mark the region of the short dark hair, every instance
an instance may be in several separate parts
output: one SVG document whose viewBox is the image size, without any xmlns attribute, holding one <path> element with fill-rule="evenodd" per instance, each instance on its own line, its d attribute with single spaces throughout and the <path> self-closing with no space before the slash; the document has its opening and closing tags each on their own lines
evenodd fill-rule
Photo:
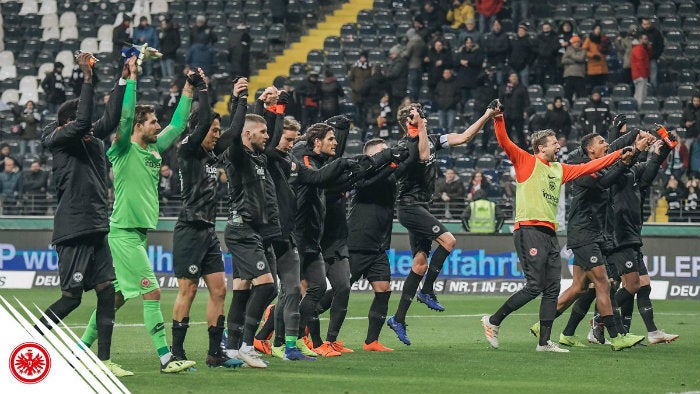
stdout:
<svg viewBox="0 0 700 394">
<path fill-rule="evenodd" d="M 310 149 L 313 149 L 315 144 L 314 140 L 316 139 L 323 140 L 329 132 L 333 131 L 333 127 L 327 124 L 323 123 L 315 123 L 309 127 L 306 131 L 305 135 L 307 136 L 306 139 Z"/>
<path fill-rule="evenodd" d="M 246 114 L 245 119 L 245 123 L 251 122 L 258 123 L 266 124 L 265 118 L 261 116 L 256 114 Z"/>
<path fill-rule="evenodd" d="M 134 120 L 134 125 L 138 124 L 142 124 L 146 122 L 148 114 L 155 114 L 155 108 L 151 105 L 136 105 L 135 109 Z"/>
<path fill-rule="evenodd" d="M 63 126 L 76 118 L 79 101 L 80 99 L 77 98 L 66 101 L 59 107 L 57 114 L 57 119 L 59 126 Z"/>
<path fill-rule="evenodd" d="M 556 138 L 556 133 L 551 129 L 546 129 L 540 130 L 534 132 L 531 137 L 531 145 L 534 153 L 537 154 L 539 150 L 538 151 L 538 146 L 545 145 L 546 141 L 547 141 L 548 137 L 552 136 Z"/>
<path fill-rule="evenodd" d="M 600 134 L 594 132 L 584 135 L 581 139 L 581 149 L 582 149 L 584 154 L 585 154 L 588 147 L 590 147 L 596 137 L 600 136 Z"/>
<path fill-rule="evenodd" d="M 368 140 L 364 145 L 363 150 L 363 154 L 366 154 L 369 149 L 378 145 L 382 144 L 386 144 L 385 140 L 381 138 L 375 138 Z"/>
</svg>

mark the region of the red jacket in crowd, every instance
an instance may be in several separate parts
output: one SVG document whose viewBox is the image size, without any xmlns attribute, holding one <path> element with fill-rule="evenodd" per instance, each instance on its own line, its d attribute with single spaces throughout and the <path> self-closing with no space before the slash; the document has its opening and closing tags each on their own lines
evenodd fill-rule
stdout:
<svg viewBox="0 0 700 394">
<path fill-rule="evenodd" d="M 505 1 L 501 0 L 475 0 L 474 4 L 477 12 L 486 17 L 490 17 L 499 13 L 503 7 Z"/>
<path fill-rule="evenodd" d="M 648 46 L 640 43 L 633 46 L 631 53 L 630 63 L 631 65 L 631 75 L 633 81 L 639 78 L 650 78 L 650 62 L 651 48 Z"/>
</svg>

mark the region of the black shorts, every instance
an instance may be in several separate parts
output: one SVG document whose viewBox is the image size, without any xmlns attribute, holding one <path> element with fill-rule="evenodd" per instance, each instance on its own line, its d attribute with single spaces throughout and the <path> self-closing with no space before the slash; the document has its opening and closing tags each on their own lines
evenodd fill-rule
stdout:
<svg viewBox="0 0 700 394">
<path fill-rule="evenodd" d="M 173 237 L 173 260 L 174 274 L 178 278 L 198 279 L 206 275 L 219 272 L 224 272 L 224 265 L 221 252 L 220 243 L 213 226 L 182 222 L 178 221 L 175 227 Z"/>
<path fill-rule="evenodd" d="M 271 273 L 263 245 L 263 241 L 261 235 L 255 231 L 248 225 L 244 223 L 233 223 L 226 226 L 224 235 L 226 245 L 232 256 L 233 278 L 239 278 L 243 280 L 251 280 L 260 276 Z"/>
<path fill-rule="evenodd" d="M 56 245 L 56 249 L 58 256 L 58 267 L 61 289 L 65 291 L 78 288 L 85 290 L 90 290 L 100 283 L 112 281 L 116 279 L 111 252 L 108 244 L 107 233 L 76 238 Z"/>
<path fill-rule="evenodd" d="M 639 248 L 633 247 L 626 247 L 614 251 L 608 258 L 610 262 L 614 265 L 620 275 L 636 272 L 640 275 L 644 275 L 648 274 L 646 267 L 643 261 L 643 256 Z"/>
<path fill-rule="evenodd" d="M 522 226 L 513 232 L 514 243 L 521 268 L 525 276 L 527 285 L 536 288 L 545 289 L 551 285 L 560 283 L 561 279 L 561 265 L 558 240 L 556 234 L 553 230 L 539 228 L 534 226 Z"/>
<path fill-rule="evenodd" d="M 423 252 L 429 257 L 432 242 L 442 234 L 448 232 L 447 228 L 429 212 L 426 207 L 419 205 L 410 205 L 406 206 L 399 206 L 398 211 L 398 218 L 400 223 L 409 230 L 409 240 L 412 253 L 415 257 L 416 253 Z"/>
<path fill-rule="evenodd" d="M 595 243 L 591 244 L 583 245 L 572 249 L 574 256 L 574 264 L 582 268 L 583 270 L 588 271 L 593 268 L 605 264 L 605 259 L 599 244 Z"/>
<path fill-rule="evenodd" d="M 364 277 L 370 282 L 386 281 L 390 281 L 391 275 L 390 270 L 390 266 L 387 254 L 385 252 L 375 253 L 351 252 L 350 255 L 351 282 L 353 283 Z"/>
</svg>

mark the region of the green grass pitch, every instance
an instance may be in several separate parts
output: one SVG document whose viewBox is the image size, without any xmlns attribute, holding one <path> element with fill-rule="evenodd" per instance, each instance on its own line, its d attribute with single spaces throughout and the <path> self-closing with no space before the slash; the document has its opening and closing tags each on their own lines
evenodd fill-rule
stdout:
<svg viewBox="0 0 700 394">
<path fill-rule="evenodd" d="M 176 375 L 161 375 L 155 351 L 143 327 L 141 300 L 132 300 L 118 312 L 112 347 L 112 360 L 135 372 L 135 376 L 121 380 L 134 393 L 331 393 L 590 393 L 594 392 L 659 393 L 700 391 L 700 303 L 695 301 L 653 301 L 657 325 L 668 332 L 680 334 L 680 339 L 672 343 L 630 349 L 616 353 L 606 346 L 595 345 L 574 349 L 568 354 L 535 353 L 536 340 L 527 329 L 537 318 L 539 300 L 534 301 L 508 318 L 501 327 L 501 349 L 491 349 L 484 337 L 479 316 L 495 311 L 505 298 L 499 297 L 445 295 L 439 298 L 448 310 L 443 313 L 431 312 L 422 304 L 414 302 L 407 318 L 411 346 L 402 345 L 385 325 L 379 341 L 396 350 L 392 353 L 368 353 L 361 349 L 367 326 L 366 317 L 372 295 L 355 293 L 351 295 L 348 317 L 339 336 L 355 353 L 313 362 L 286 362 L 268 357 L 270 364 L 266 370 L 206 368 L 204 362 L 208 340 L 205 320 L 206 290 L 200 291 L 191 312 L 191 324 L 185 344 L 189 358 L 198 361 L 197 370 Z M 36 304 L 43 310 L 60 295 L 57 289 L 2 290 L 3 297 L 16 297 L 26 305 Z M 65 321 L 77 335 L 81 334 L 95 303 L 94 293 L 86 293 L 83 304 Z M 171 314 L 176 292 L 163 290 L 162 307 L 170 343 Z M 635 311 L 632 333 L 646 334 L 642 320 Z M 568 318 L 567 314 L 555 322 L 553 338 L 557 339 Z M 395 292 L 389 307 L 389 315 L 395 310 L 398 296 Z M 576 333 L 584 338 L 587 331 L 586 319 Z M 322 320 L 322 333 L 327 328 L 327 320 Z"/>
</svg>

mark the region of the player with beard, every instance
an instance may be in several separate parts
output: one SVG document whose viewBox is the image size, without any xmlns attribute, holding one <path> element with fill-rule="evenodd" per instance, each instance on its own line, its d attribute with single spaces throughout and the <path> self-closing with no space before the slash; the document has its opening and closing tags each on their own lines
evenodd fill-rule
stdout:
<svg viewBox="0 0 700 394">
<path fill-rule="evenodd" d="M 530 138 L 535 155 L 530 154 L 515 145 L 508 137 L 503 116 L 499 114 L 493 121 L 498 142 L 514 165 L 517 180 L 514 243 L 526 280 L 525 287 L 512 295 L 492 316 L 482 316 L 482 322 L 486 337 L 491 346 L 495 348 L 499 347 L 498 336 L 501 322 L 509 315 L 542 294 L 540 309 L 540 337 L 536 350 L 546 352 L 568 352 L 550 340 L 552 323 L 555 317 L 557 300 L 559 294 L 561 277 L 561 266 L 558 243 L 556 238 L 557 214 L 561 185 L 585 175 L 593 173 L 612 164 L 621 157 L 621 150 L 583 164 L 576 165 L 562 164 L 556 161 L 559 144 L 554 132 L 550 130 L 535 131 Z M 501 103 L 495 100 L 488 107 L 499 108 Z M 626 157 L 632 155 L 631 148 L 625 152 Z"/>
<path fill-rule="evenodd" d="M 171 353 L 167 345 L 165 329 L 160 302 L 160 288 L 147 255 L 147 232 L 157 227 L 159 210 L 158 187 L 159 172 L 162 160 L 161 153 L 170 147 L 185 129 L 194 89 L 201 77 L 193 72 L 189 72 L 182 97 L 169 125 L 162 131 L 153 107 L 148 105 L 136 105 L 136 70 L 128 82 L 116 140 L 107 153 L 114 172 L 115 201 L 110 221 L 110 231 L 108 239 L 117 279 L 115 283 L 116 299 L 115 307 L 119 308 L 127 301 L 140 295 L 143 299 L 144 324 L 159 355 L 162 373 L 173 373 L 183 371 L 195 365 L 194 361 L 180 360 Z M 84 341 L 89 344 L 89 339 L 84 336 Z"/>
<path fill-rule="evenodd" d="M 103 141 L 118 125 L 127 81 L 135 64 L 136 57 L 129 59 L 124 66 L 120 80 L 112 93 L 103 116 L 91 124 L 94 92 L 92 77 L 93 70 L 89 65 L 92 57 L 91 53 L 81 53 L 78 58 L 78 64 L 85 75 L 79 98 L 64 103 L 58 110 L 58 123 L 51 123 L 42 137 L 42 144 L 53 154 L 53 171 L 57 192 L 58 203 L 54 217 L 54 230 L 52 240 L 59 257 L 58 265 L 62 294 L 44 313 L 56 324 L 80 305 L 83 292 L 94 288 L 97 298 L 97 307 L 92 319 L 91 343 L 98 339 L 98 357 L 115 376 L 120 377 L 134 375 L 110 360 L 111 346 L 114 318 L 115 291 L 112 281 L 116 278 L 107 239 L 109 228 L 108 216 L 107 163 Z M 42 316 L 41 321 L 51 327 Z"/>
<path fill-rule="evenodd" d="M 186 359 L 184 344 L 186 334 L 189 327 L 189 316 L 192 303 L 196 295 L 200 278 L 204 280 L 209 292 L 209 298 L 206 310 L 209 339 L 209 346 L 206 363 L 210 367 L 236 367 L 243 364 L 240 360 L 227 357 L 220 348 L 224 327 L 224 306 L 226 291 L 225 275 L 219 239 L 215 233 L 218 174 L 220 158 L 213 152 L 221 132 L 220 115 L 211 111 L 210 96 L 203 71 L 198 69 L 201 78 L 197 80 L 198 85 L 194 88 L 198 91 L 199 107 L 190 114 L 189 126 L 190 134 L 183 139 L 178 154 L 182 192 L 183 207 L 178 218 L 173 235 L 173 263 L 175 275 L 178 279 L 178 294 L 173 307 L 172 334 L 173 338 L 172 353 L 180 359 Z M 239 93 L 244 87 L 239 84 L 235 93 Z"/>
<path fill-rule="evenodd" d="M 405 281 L 401 297 L 396 313 L 386 321 L 388 326 L 395 331 L 400 341 L 407 345 L 411 343 L 407 335 L 405 318 L 414 296 L 431 309 L 444 312 L 444 308 L 438 301 L 434 293 L 433 285 L 443 267 L 445 260 L 454 248 L 456 241 L 455 237 L 428 210 L 432 198 L 438 167 L 436 160 L 436 151 L 467 143 L 473 139 L 479 130 L 483 129 L 487 121 L 495 116 L 499 111 L 489 107 L 482 116 L 462 133 L 451 133 L 444 135 L 427 135 L 427 120 L 420 104 L 411 104 L 400 109 L 396 117 L 404 136 L 398 143 L 398 147 L 403 147 L 408 150 L 411 163 L 408 168 L 398 180 L 398 218 L 400 223 L 408 229 L 413 258 L 411 271 Z M 439 244 L 433 253 L 428 266 L 428 258 L 433 240 Z M 422 290 L 417 292 L 420 282 L 425 274 Z"/>
</svg>

